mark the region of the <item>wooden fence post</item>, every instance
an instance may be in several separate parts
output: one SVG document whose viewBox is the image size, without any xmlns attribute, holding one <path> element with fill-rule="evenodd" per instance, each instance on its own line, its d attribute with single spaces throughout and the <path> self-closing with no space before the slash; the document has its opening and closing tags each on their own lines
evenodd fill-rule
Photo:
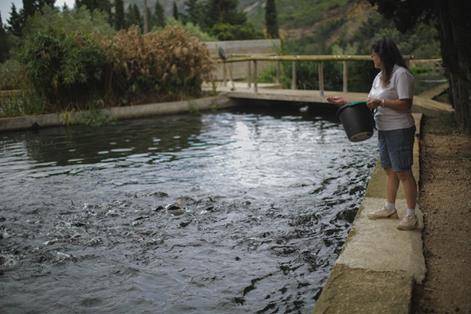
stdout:
<svg viewBox="0 0 471 314">
<path fill-rule="evenodd" d="M 348 92 L 348 68 L 347 61 L 343 61 L 343 92 Z"/>
<path fill-rule="evenodd" d="M 291 89 L 295 90 L 296 88 L 297 90 L 297 85 L 295 84 L 297 84 L 296 80 L 297 82 L 296 73 L 296 61 L 292 61 L 292 76 Z"/>
<path fill-rule="evenodd" d="M 227 86 L 226 70 L 226 63 L 227 62 L 223 61 L 223 85 L 224 87 Z"/>
<path fill-rule="evenodd" d="M 254 62 L 254 89 L 255 93 L 258 93 L 258 86 L 257 79 L 258 75 L 257 68 L 257 60 L 252 61 Z"/>
<path fill-rule="evenodd" d="M 229 66 L 229 74 L 231 82 L 231 90 L 235 90 L 235 85 L 233 75 L 233 62 L 231 62 Z"/>
<path fill-rule="evenodd" d="M 323 97 L 324 95 L 324 77 L 323 62 L 320 62 L 318 66 L 319 85 L 320 96 Z"/>
<path fill-rule="evenodd" d="M 251 85 L 252 79 L 252 70 L 251 65 L 252 61 L 248 61 L 248 73 L 247 77 L 248 81 L 248 87 L 250 90 L 252 83 Z"/>
<path fill-rule="evenodd" d="M 274 83 L 279 84 L 280 84 L 281 67 L 280 61 L 277 61 L 276 64 L 276 82 Z"/>
</svg>

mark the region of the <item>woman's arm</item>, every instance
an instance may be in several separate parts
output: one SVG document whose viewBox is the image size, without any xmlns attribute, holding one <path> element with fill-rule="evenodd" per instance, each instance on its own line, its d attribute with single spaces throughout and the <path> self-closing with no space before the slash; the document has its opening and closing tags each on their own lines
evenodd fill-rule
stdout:
<svg viewBox="0 0 471 314">
<path fill-rule="evenodd" d="M 370 109 L 374 109 L 381 106 L 382 107 L 390 108 L 400 112 L 406 112 L 410 110 L 412 106 L 412 99 L 387 99 L 369 98 L 367 104 Z"/>
<path fill-rule="evenodd" d="M 336 105 L 339 106 L 345 105 L 347 102 L 343 97 L 337 96 L 330 96 L 325 99 L 328 101 L 328 102 Z"/>
</svg>

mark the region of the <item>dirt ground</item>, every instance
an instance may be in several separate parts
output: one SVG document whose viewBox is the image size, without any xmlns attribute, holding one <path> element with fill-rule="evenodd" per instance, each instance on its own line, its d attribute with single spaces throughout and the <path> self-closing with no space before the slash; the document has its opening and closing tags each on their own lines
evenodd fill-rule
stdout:
<svg viewBox="0 0 471 314">
<path fill-rule="evenodd" d="M 424 213 L 425 226 L 423 231 L 424 245 L 424 252 L 427 269 L 427 274 L 424 284 L 415 288 L 413 313 L 471 313 L 471 136 L 457 132 L 450 116 L 443 116 L 439 118 L 425 118 L 422 131 L 421 150 L 421 174 L 419 204 Z"/>
</svg>

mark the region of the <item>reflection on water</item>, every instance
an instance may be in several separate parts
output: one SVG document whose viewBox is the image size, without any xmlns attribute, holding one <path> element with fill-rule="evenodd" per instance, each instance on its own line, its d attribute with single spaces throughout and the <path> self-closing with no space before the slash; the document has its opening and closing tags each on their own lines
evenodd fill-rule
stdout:
<svg viewBox="0 0 471 314">
<path fill-rule="evenodd" d="M 364 192 L 365 185 L 376 156 L 375 139 L 353 145 L 348 142 L 343 130 L 333 118 L 283 111 L 267 113 L 252 110 L 244 112 L 227 112 L 174 116 L 119 122 L 114 125 L 98 128 L 77 127 L 44 129 L 37 132 L 0 134 L 0 199 L 2 293 L 0 307 L 8 312 L 63 312 L 234 313 L 309 312 L 341 247 Z"/>
</svg>

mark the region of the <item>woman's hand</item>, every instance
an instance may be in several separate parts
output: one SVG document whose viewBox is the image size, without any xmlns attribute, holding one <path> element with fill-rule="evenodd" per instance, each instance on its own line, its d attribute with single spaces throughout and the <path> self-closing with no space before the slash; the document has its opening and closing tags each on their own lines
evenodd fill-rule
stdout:
<svg viewBox="0 0 471 314">
<path fill-rule="evenodd" d="M 382 105 L 383 103 L 384 102 L 380 99 L 376 98 L 368 98 L 367 105 L 370 110 L 374 109 Z"/>
<path fill-rule="evenodd" d="M 337 96 L 330 96 L 325 99 L 330 103 L 335 104 L 339 106 L 345 105 L 347 102 L 343 97 Z"/>
</svg>

